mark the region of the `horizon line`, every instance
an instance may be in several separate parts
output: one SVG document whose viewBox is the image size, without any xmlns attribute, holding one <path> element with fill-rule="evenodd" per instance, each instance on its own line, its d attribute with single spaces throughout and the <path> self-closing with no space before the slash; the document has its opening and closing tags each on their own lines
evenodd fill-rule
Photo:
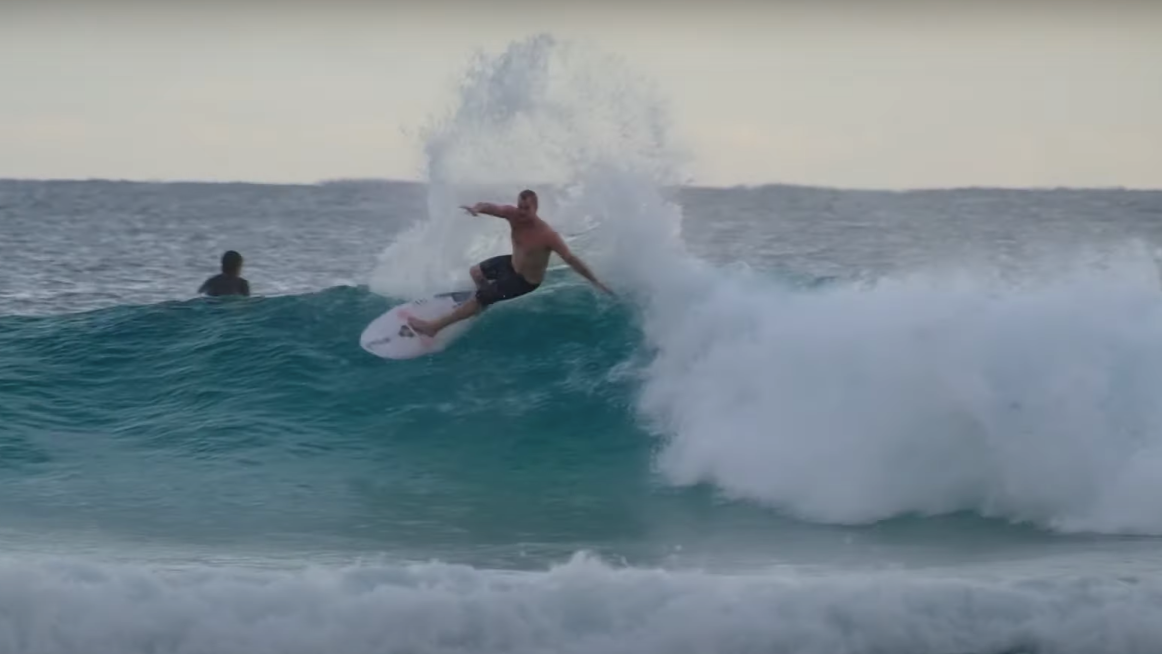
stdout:
<svg viewBox="0 0 1162 654">
<path fill-rule="evenodd" d="M 763 182 L 759 183 L 716 184 L 694 183 L 667 184 L 663 187 L 696 190 L 745 190 L 771 188 L 849 192 L 892 193 L 911 193 L 968 190 L 986 190 L 1020 192 L 1071 191 L 1101 191 L 1162 192 L 1162 187 L 1136 187 L 1120 185 L 1108 186 L 1071 186 L 1067 185 L 1037 186 L 1012 186 L 981 184 L 903 187 L 852 187 L 786 182 Z M 384 177 L 348 177 L 326 178 L 313 181 L 285 182 L 244 180 L 226 180 L 183 178 L 160 179 L 97 177 L 10 177 L 0 175 L 0 183 L 22 182 L 27 183 L 103 183 L 173 185 L 224 185 L 290 187 L 313 187 L 346 184 L 372 184 L 428 186 L 429 182 L 421 180 Z M 523 183 L 511 182 L 518 187 Z M 550 182 L 541 186 L 554 186 Z"/>
</svg>

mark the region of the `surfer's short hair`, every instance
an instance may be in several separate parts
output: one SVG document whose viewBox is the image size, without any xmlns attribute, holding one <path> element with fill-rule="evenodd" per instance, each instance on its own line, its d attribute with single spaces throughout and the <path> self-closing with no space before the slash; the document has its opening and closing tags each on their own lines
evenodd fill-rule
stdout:
<svg viewBox="0 0 1162 654">
<path fill-rule="evenodd" d="M 235 251 L 231 250 L 223 253 L 221 260 L 221 269 L 223 273 L 232 273 L 236 272 L 241 268 L 243 261 L 242 255 Z"/>
<path fill-rule="evenodd" d="M 534 191 L 529 189 L 526 189 L 521 191 L 518 197 L 521 199 L 529 198 L 535 203 L 539 204 L 539 199 L 537 195 Z"/>
</svg>

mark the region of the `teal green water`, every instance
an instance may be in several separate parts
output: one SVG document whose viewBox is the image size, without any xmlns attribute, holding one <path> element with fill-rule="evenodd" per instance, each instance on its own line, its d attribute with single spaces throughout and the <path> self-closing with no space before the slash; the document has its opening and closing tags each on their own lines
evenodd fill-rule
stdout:
<svg viewBox="0 0 1162 654">
<path fill-rule="evenodd" d="M 382 546 L 414 544 L 428 549 L 461 541 L 475 543 L 629 537 L 636 508 L 648 494 L 651 438 L 634 424 L 631 389 L 621 366 L 631 366 L 637 340 L 624 310 L 600 303 L 583 289 L 552 289 L 530 302 L 498 308 L 443 356 L 391 362 L 372 357 L 358 347 L 359 332 L 389 304 L 363 289 L 345 287 L 299 296 L 237 300 L 199 300 L 112 308 L 65 316 L 0 319 L 0 355 L 6 362 L 0 382 L 10 414 L 2 480 L 9 489 L 0 502 L 0 511 L 66 525 L 80 521 L 169 538 L 269 538 L 276 534 L 313 533 L 372 539 Z"/>
</svg>

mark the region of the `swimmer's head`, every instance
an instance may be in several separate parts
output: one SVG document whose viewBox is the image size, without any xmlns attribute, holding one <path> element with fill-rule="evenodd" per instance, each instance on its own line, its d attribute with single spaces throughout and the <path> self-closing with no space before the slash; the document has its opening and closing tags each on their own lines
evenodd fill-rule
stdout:
<svg viewBox="0 0 1162 654">
<path fill-rule="evenodd" d="M 538 208 L 538 199 L 537 195 L 534 191 L 526 189 L 520 192 L 518 199 L 518 209 L 523 213 L 530 216 L 535 216 Z"/>
<path fill-rule="evenodd" d="M 232 250 L 224 253 L 221 259 L 221 269 L 223 273 L 233 275 L 238 275 L 241 271 L 243 263 L 243 257 L 237 252 Z"/>
</svg>

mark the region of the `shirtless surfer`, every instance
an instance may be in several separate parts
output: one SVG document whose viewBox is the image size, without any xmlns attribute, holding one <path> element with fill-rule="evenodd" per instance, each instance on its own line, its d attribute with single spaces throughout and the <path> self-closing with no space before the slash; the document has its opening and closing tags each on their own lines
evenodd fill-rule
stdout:
<svg viewBox="0 0 1162 654">
<path fill-rule="evenodd" d="M 499 256 L 486 260 L 471 268 L 470 273 L 477 287 L 476 295 L 439 320 L 425 321 L 414 317 L 408 318 L 408 324 L 418 333 L 431 337 L 447 326 L 475 315 L 491 304 L 526 294 L 538 288 L 543 281 L 551 254 L 555 252 L 572 268 L 597 287 L 610 294 L 610 290 L 595 277 L 584 263 L 572 253 L 559 234 L 537 215 L 538 201 L 536 193 L 530 190 L 520 191 L 517 206 L 484 203 L 461 207 L 474 216 L 482 213 L 505 219 L 510 223 L 513 254 Z"/>
</svg>

